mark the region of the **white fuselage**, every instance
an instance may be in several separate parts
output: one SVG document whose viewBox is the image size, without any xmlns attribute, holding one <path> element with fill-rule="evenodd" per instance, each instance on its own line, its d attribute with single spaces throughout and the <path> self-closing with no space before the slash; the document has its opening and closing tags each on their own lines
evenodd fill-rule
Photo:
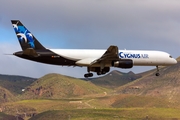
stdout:
<svg viewBox="0 0 180 120">
<path fill-rule="evenodd" d="M 87 72 L 89 72 L 83 76 L 86 77 L 92 77 L 93 75 L 90 71 L 98 73 L 97 74 L 97 75 L 101 75 L 105 74 L 110 71 L 110 67 L 127 68 L 131 68 L 134 66 L 156 66 L 157 70 L 156 76 L 159 76 L 158 70 L 159 72 L 158 66 L 163 66 L 172 65 L 177 63 L 177 61 L 173 58 L 168 53 L 159 51 L 155 51 L 127 50 L 118 50 L 118 47 L 114 45 L 110 45 L 106 50 L 101 50 L 73 49 L 46 49 L 33 35 L 19 20 L 11 20 L 13 27 L 20 44 L 23 51 L 15 52 L 13 55 L 26 59 L 38 62 L 55 65 L 76 66 L 86 66 L 87 68 Z"/>
<path fill-rule="evenodd" d="M 171 55 L 165 52 L 160 51 L 156 51 L 138 50 L 119 50 L 119 58 L 122 59 L 129 59 L 133 60 L 133 65 L 136 66 L 166 66 L 176 64 L 177 62 L 173 57 L 172 59 Z M 67 59 L 69 59 L 75 61 L 84 60 L 84 64 L 81 66 L 87 66 L 92 62 L 95 60 L 100 58 L 106 51 L 107 50 L 97 50 L 79 49 L 50 49 L 50 50 L 59 55 Z M 107 65 L 104 66 L 112 66 L 107 64 Z"/>
</svg>

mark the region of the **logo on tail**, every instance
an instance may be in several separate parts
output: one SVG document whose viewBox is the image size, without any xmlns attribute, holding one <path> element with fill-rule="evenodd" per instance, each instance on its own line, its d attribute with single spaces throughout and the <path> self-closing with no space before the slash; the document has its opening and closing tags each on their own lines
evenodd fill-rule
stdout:
<svg viewBox="0 0 180 120">
<path fill-rule="evenodd" d="M 18 39 L 22 49 L 24 51 L 29 48 L 36 50 L 41 50 L 39 49 L 43 50 L 41 49 L 47 49 L 42 45 L 41 44 L 25 26 L 18 20 L 11 20 L 13 27 Z"/>
<path fill-rule="evenodd" d="M 33 36 L 30 31 L 28 31 L 18 20 L 14 25 L 13 23 L 13 27 L 15 31 L 19 41 L 21 44 L 27 43 L 28 44 L 30 48 L 35 48 L 35 46 L 34 41 L 35 41 Z M 21 24 L 18 24 L 19 23 Z"/>
</svg>

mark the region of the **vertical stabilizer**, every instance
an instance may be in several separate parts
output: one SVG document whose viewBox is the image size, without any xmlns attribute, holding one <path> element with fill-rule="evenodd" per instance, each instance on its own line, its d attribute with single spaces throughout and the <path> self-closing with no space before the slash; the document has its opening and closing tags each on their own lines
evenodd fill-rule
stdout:
<svg viewBox="0 0 180 120">
<path fill-rule="evenodd" d="M 13 27 L 18 39 L 22 49 L 24 51 L 29 48 L 36 50 L 45 49 L 46 49 L 43 45 L 42 46 L 40 42 L 39 44 L 39 42 L 27 28 L 18 20 L 11 20 Z"/>
</svg>

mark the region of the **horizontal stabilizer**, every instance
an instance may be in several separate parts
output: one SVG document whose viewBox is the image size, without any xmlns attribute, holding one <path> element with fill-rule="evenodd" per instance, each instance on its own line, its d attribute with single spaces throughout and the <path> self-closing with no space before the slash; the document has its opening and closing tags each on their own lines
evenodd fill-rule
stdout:
<svg viewBox="0 0 180 120">
<path fill-rule="evenodd" d="M 39 55 L 33 48 L 28 48 L 22 52 L 24 53 L 22 54 L 26 55 L 36 57 L 40 56 Z"/>
</svg>

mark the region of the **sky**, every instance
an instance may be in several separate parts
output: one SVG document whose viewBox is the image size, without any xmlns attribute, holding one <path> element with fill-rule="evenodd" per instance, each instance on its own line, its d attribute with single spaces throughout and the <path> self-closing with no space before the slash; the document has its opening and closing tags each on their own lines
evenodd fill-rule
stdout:
<svg viewBox="0 0 180 120">
<path fill-rule="evenodd" d="M 0 0 L 0 74 L 21 75 L 33 77 L 37 78 L 49 73 L 56 73 L 76 77 L 83 77 L 87 70 L 86 68 L 76 67 L 66 67 L 43 64 L 21 59 L 11 55 L 4 55 L 6 54 L 10 54 L 21 50 L 10 20 L 14 19 L 16 20 L 20 20 L 33 34 L 45 47 L 50 48 L 77 49 L 106 49 L 111 45 L 116 45 L 119 49 L 136 50 L 156 50 L 168 52 L 175 58 L 179 57 L 180 43 L 180 0 L 104 0 L 53 0 L 49 1 L 41 0 L 33 0 L 29 1 L 23 0 Z M 124 72 L 133 71 L 134 73 L 138 73 L 155 68 L 156 67 L 134 67 L 131 69 L 125 70 L 117 68 L 115 69 Z"/>
</svg>

